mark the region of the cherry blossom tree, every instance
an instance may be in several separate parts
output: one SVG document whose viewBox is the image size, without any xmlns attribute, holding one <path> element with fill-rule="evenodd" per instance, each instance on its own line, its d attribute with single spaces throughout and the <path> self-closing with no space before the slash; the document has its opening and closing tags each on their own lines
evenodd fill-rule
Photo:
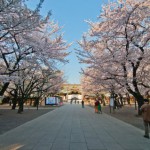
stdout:
<svg viewBox="0 0 150 150">
<path fill-rule="evenodd" d="M 60 32 L 60 28 L 57 24 L 50 20 L 49 13 L 46 18 L 42 18 L 39 13 L 39 9 L 43 1 L 41 0 L 35 11 L 32 11 L 26 7 L 22 1 L 8 1 L 8 3 L 1 3 L 3 4 L 1 8 L 0 15 L 1 35 L 0 40 L 1 38 L 1 55 L 0 59 L 1 65 L 0 77 L 1 81 L 5 81 L 2 89 L 1 90 L 0 95 L 3 95 L 9 84 L 9 80 L 13 80 L 13 79 L 21 74 L 26 72 L 28 67 L 31 68 L 32 65 L 34 69 L 36 65 L 40 68 L 46 67 L 52 70 L 57 68 L 57 63 L 61 62 L 66 63 L 65 57 L 69 54 L 65 50 L 70 46 L 63 40 L 63 36 Z M 5 76 L 8 80 L 3 80 Z"/>
<path fill-rule="evenodd" d="M 150 53 L 149 49 L 150 41 L 150 22 L 149 18 L 150 14 L 150 5 L 149 1 L 141 0 L 129 0 L 121 1 L 123 0 L 118 0 L 118 2 L 112 2 L 107 5 L 103 7 L 103 10 L 99 17 L 99 21 L 95 22 L 88 21 L 90 28 L 87 34 L 83 37 L 82 41 L 78 42 L 81 47 L 84 51 L 80 50 L 77 52 L 79 56 L 80 62 L 84 63 L 89 64 L 89 68 L 92 68 L 100 73 L 98 76 L 98 81 L 103 83 L 110 84 L 112 80 L 113 85 L 118 86 L 127 90 L 131 94 L 135 97 L 140 108 L 143 103 L 144 93 L 149 90 L 149 73 L 148 69 L 150 65 Z"/>
<path fill-rule="evenodd" d="M 21 59 L 21 57 L 16 55 L 18 52 L 19 46 L 17 40 L 16 42 L 16 37 L 17 35 L 22 33 L 22 34 L 28 31 L 29 32 L 33 30 L 42 23 L 42 20 L 40 20 L 39 9 L 41 7 L 43 0 L 41 0 L 35 11 L 32 11 L 25 7 L 24 2 L 26 1 L 18 0 L 0 0 L 0 44 L 1 48 L 0 50 L 1 52 L 0 57 L 0 61 L 3 67 L 0 71 L 1 80 L 4 76 L 5 75 L 7 75 L 7 79 L 6 83 L 5 80 L 2 88 L 0 92 L 0 95 L 3 95 L 9 84 L 8 80 L 11 79 L 12 75 L 12 73 L 18 70 L 17 65 L 18 67 L 18 64 Z M 45 21 L 44 19 L 43 22 Z"/>
<path fill-rule="evenodd" d="M 11 84 L 8 89 L 7 87 L 7 92 L 11 95 L 13 102 L 12 110 L 13 109 L 15 109 L 17 102 L 19 106 L 18 113 L 21 113 L 23 110 L 23 105 L 27 100 L 31 98 L 31 96 L 35 98 L 35 103 L 38 110 L 38 106 L 40 98 L 46 95 L 46 94 L 55 90 L 55 91 L 60 89 L 63 82 L 63 75 L 60 71 L 52 69 L 47 68 L 40 66 L 31 64 L 31 66 L 28 65 L 28 66 L 27 69 L 23 70 L 20 73 L 19 71 L 19 76 L 18 81 L 14 82 L 11 82 Z M 23 64 L 20 66 L 24 68 L 25 67 L 23 66 L 28 64 Z"/>
</svg>

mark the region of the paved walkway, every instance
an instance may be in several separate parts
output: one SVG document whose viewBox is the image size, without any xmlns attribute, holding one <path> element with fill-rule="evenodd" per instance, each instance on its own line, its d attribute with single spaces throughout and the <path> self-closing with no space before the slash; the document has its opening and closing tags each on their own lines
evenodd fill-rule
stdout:
<svg viewBox="0 0 150 150">
<path fill-rule="evenodd" d="M 143 131 L 137 128 L 123 122 L 105 114 L 95 114 L 93 109 L 89 107 L 81 108 L 81 105 L 76 104 L 68 104 L 48 113 L 42 116 L 24 124 L 14 129 L 7 132 L 0 136 L 0 150 L 150 150 L 150 139 L 143 138 Z"/>
</svg>

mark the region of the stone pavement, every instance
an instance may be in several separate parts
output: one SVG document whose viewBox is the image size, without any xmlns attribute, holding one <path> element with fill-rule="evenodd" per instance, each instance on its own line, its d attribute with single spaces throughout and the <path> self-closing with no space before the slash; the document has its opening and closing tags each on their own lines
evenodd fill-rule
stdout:
<svg viewBox="0 0 150 150">
<path fill-rule="evenodd" d="M 81 105 L 75 104 L 66 104 L 64 106 L 54 110 L 22 125 L 5 133 L 0 136 L 0 150 L 150 150 L 150 139 L 143 138 L 143 131 L 139 129 L 112 117 L 105 114 L 95 114 L 93 108 L 89 107 L 81 108 Z"/>
</svg>

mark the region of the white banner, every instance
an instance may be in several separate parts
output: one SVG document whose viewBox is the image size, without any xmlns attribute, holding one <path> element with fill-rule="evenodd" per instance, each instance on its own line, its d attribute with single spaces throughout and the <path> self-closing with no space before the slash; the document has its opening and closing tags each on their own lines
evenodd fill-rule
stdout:
<svg viewBox="0 0 150 150">
<path fill-rule="evenodd" d="M 114 98 L 110 98 L 110 106 L 113 107 L 114 105 Z"/>
</svg>

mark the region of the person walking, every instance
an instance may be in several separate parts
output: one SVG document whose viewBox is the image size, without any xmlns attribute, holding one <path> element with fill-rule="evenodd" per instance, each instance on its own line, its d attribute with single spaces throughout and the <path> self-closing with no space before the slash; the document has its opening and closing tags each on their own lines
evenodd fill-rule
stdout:
<svg viewBox="0 0 150 150">
<path fill-rule="evenodd" d="M 81 104 L 82 102 L 82 108 L 84 108 L 84 101 L 82 100 Z"/>
<path fill-rule="evenodd" d="M 99 102 L 96 98 L 95 103 L 95 113 L 98 113 L 98 108 Z"/>
<path fill-rule="evenodd" d="M 98 107 L 98 113 L 101 113 L 102 115 L 101 103 L 98 101 L 99 102 Z"/>
<path fill-rule="evenodd" d="M 142 113 L 143 121 L 145 129 L 145 133 L 144 137 L 149 139 L 149 135 L 150 121 L 150 107 L 149 100 L 148 99 L 144 99 L 144 103 L 141 107 L 140 109 Z"/>
</svg>

